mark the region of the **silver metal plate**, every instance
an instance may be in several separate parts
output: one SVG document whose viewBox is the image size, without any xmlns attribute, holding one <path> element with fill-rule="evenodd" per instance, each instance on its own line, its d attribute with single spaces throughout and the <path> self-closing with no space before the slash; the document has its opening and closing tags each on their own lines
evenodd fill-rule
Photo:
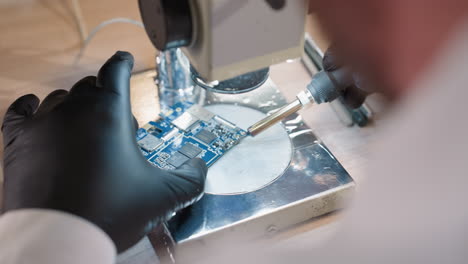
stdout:
<svg viewBox="0 0 468 264">
<path fill-rule="evenodd" d="M 246 157 L 258 156 L 264 145 L 245 149 L 237 154 L 232 150 L 232 157 L 228 154 L 220 160 L 220 167 L 208 173 L 216 173 L 218 177 L 210 174 L 209 185 L 215 185 L 214 177 L 224 178 L 219 174 L 226 173 L 223 183 L 236 181 L 236 177 L 240 178 L 239 185 L 232 189 L 219 185 L 209 187 L 212 193 L 208 193 L 196 204 L 178 213 L 168 222 L 168 226 L 180 252 L 186 249 L 215 244 L 218 239 L 233 235 L 237 237 L 254 238 L 267 234 L 272 230 L 276 231 L 337 209 L 341 207 L 354 185 L 352 179 L 340 164 L 304 123 L 299 115 L 293 115 L 283 121 L 283 125 L 279 127 L 283 134 L 288 137 L 289 144 L 281 143 L 285 139 L 278 135 L 279 149 L 263 152 L 265 160 L 258 167 L 259 157 L 252 158 L 252 164 L 248 164 Z M 249 93 L 234 95 L 215 94 L 204 91 L 202 101 L 210 111 L 219 111 L 220 115 L 242 127 L 243 118 L 250 124 L 250 110 L 237 117 L 226 112 L 250 107 L 253 112 L 268 113 L 287 103 L 270 79 L 263 86 Z M 269 170 L 268 166 L 277 166 L 271 163 L 288 163 L 274 169 L 278 175 L 262 175 L 262 169 Z M 242 174 L 261 179 L 257 185 L 243 186 L 241 182 L 245 180 L 244 184 L 250 184 Z M 237 159 L 246 159 L 241 166 L 236 165 Z M 290 160 L 280 155 L 291 156 Z M 278 130 L 273 137 L 282 133 Z M 237 173 L 229 174 L 235 169 Z M 268 165 L 268 158 L 272 161 Z M 242 148 L 242 144 L 236 147 Z"/>
<path fill-rule="evenodd" d="M 223 190 L 227 193 L 216 193 L 220 188 L 213 185 L 213 193 L 208 193 L 196 204 L 177 213 L 175 217 L 168 222 L 170 232 L 158 233 L 151 238 L 158 238 L 160 243 L 152 241 L 153 247 L 157 250 L 161 263 L 169 253 L 173 253 L 172 246 L 176 246 L 177 252 L 176 258 L 182 262 L 186 259 L 191 262 L 194 255 L 199 252 L 200 247 L 209 247 L 219 244 L 219 241 L 231 238 L 253 239 L 270 234 L 299 223 L 341 208 L 349 198 L 354 188 L 353 180 L 329 151 L 303 122 L 301 116 L 293 115 L 285 120 L 279 127 L 278 135 L 287 135 L 289 144 L 285 144 L 276 151 L 265 151 L 264 157 L 289 162 L 285 168 L 278 169 L 278 174 L 262 180 L 267 183 L 259 188 L 253 185 L 251 189 L 242 186 L 233 190 Z M 229 121 L 243 126 L 243 121 L 221 112 L 227 110 L 249 108 L 256 112 L 266 114 L 288 103 L 271 80 L 267 80 L 261 87 L 249 93 L 232 95 L 210 93 L 203 89 L 199 89 L 200 95 L 198 102 L 213 111 L 217 111 Z M 257 156 L 259 147 L 236 154 L 236 148 L 232 149 L 232 159 L 227 155 L 219 160 L 220 164 L 227 163 L 250 156 Z M 226 173 L 245 167 L 249 173 L 261 166 L 238 166 L 225 164 Z M 276 157 L 277 153 L 291 156 L 290 160 Z M 246 126 L 251 125 L 250 115 L 241 118 L 246 120 Z M 214 171 L 210 169 L 208 183 L 212 181 Z M 214 110 L 219 104 L 227 106 Z M 145 71 L 144 76 L 155 76 Z M 241 190 L 239 194 L 231 195 L 236 191 Z M 228 182 L 233 179 L 223 179 Z M 173 255 L 169 254 L 171 262 Z M 253 177 L 264 178 L 258 175 Z M 256 171 L 261 174 L 261 170 Z"/>
<path fill-rule="evenodd" d="M 292 144 L 287 132 L 281 124 L 278 124 L 256 137 L 248 137 L 243 139 L 241 143 L 226 153 L 223 157 L 210 167 L 207 177 L 207 181 L 205 187 L 205 192 L 210 194 L 229 195 L 251 192 L 262 188 L 271 183 L 281 175 L 288 167 L 291 160 L 292 152 Z M 215 105 L 210 105 L 206 107 L 210 111 L 234 123 L 238 126 L 245 130 L 253 123 L 265 117 L 265 114 L 257 110 L 248 107 L 220 104 Z"/>
</svg>

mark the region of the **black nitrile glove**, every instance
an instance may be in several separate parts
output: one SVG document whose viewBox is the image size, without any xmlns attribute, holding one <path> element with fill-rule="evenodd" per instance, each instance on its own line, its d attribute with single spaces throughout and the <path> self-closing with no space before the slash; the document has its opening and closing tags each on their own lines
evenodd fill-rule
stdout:
<svg viewBox="0 0 468 264">
<path fill-rule="evenodd" d="M 344 90 L 342 96 L 345 104 L 349 107 L 353 109 L 360 107 L 364 102 L 367 96 L 373 92 L 364 89 L 357 78 L 355 74 L 353 76 L 355 82 Z M 328 49 L 324 55 L 323 62 L 323 66 L 325 71 L 334 71 L 343 66 L 338 60 L 335 55 L 334 46 Z"/>
<path fill-rule="evenodd" d="M 26 95 L 16 100 L 8 109 L 2 127 L 5 147 L 4 152 L 4 211 L 27 208 L 40 208 L 60 210 L 82 217 L 102 228 L 114 241 L 119 252 L 130 247 L 149 232 L 152 227 L 171 216 L 173 212 L 189 205 L 202 196 L 207 169 L 205 163 L 199 159 L 194 159 L 176 171 L 165 171 L 155 167 L 145 160 L 138 147 L 135 136 L 136 129 L 130 106 L 129 81 L 133 64 L 133 57 L 127 52 L 118 52 L 105 63 L 97 77 L 92 76 L 81 79 L 70 91 L 58 90 L 48 95 L 39 107 L 39 99 L 33 95 Z"/>
</svg>

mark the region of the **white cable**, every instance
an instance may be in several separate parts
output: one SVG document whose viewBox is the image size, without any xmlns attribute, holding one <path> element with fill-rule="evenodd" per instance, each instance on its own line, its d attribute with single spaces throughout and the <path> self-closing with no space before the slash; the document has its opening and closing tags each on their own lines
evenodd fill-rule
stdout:
<svg viewBox="0 0 468 264">
<path fill-rule="evenodd" d="M 88 34 L 87 29 L 82 12 L 81 6 L 79 0 L 72 0 L 72 5 L 73 11 L 75 18 L 79 31 L 81 38 L 82 41 L 84 42 Z"/>
<path fill-rule="evenodd" d="M 107 20 L 101 23 L 97 26 L 91 30 L 90 34 L 86 37 L 80 50 L 75 59 L 74 65 L 75 64 L 77 64 L 83 55 L 84 51 L 94 36 L 103 28 L 109 25 L 117 23 L 124 23 L 131 24 L 144 28 L 144 26 L 142 22 L 134 20 L 127 18 L 112 18 L 114 19 Z"/>
</svg>

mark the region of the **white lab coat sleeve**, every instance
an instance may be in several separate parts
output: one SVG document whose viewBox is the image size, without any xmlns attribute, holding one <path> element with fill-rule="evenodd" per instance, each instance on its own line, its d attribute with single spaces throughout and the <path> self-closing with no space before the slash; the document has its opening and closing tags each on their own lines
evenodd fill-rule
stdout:
<svg viewBox="0 0 468 264">
<path fill-rule="evenodd" d="M 26 264 L 30 263 L 39 264 L 63 264 L 88 263 L 111 264 L 115 263 L 116 253 L 115 246 L 110 238 L 103 231 L 93 224 L 79 217 L 66 213 L 54 210 L 36 209 L 24 209 L 20 210 L 14 210 L 6 213 L 0 217 L 0 263 L 5 264 Z"/>
</svg>

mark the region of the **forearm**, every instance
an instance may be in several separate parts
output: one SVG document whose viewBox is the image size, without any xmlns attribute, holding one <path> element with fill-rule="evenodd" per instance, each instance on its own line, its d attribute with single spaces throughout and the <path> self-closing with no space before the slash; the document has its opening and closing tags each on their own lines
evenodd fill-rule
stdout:
<svg viewBox="0 0 468 264">
<path fill-rule="evenodd" d="M 52 210 L 34 209 L 13 210 L 0 217 L 0 263 L 5 264 L 30 263 L 39 264 L 58 264 L 91 263 L 110 264 L 115 262 L 116 252 L 114 244 L 108 236 L 101 230 L 91 223 L 83 219 L 70 214 Z"/>
</svg>

